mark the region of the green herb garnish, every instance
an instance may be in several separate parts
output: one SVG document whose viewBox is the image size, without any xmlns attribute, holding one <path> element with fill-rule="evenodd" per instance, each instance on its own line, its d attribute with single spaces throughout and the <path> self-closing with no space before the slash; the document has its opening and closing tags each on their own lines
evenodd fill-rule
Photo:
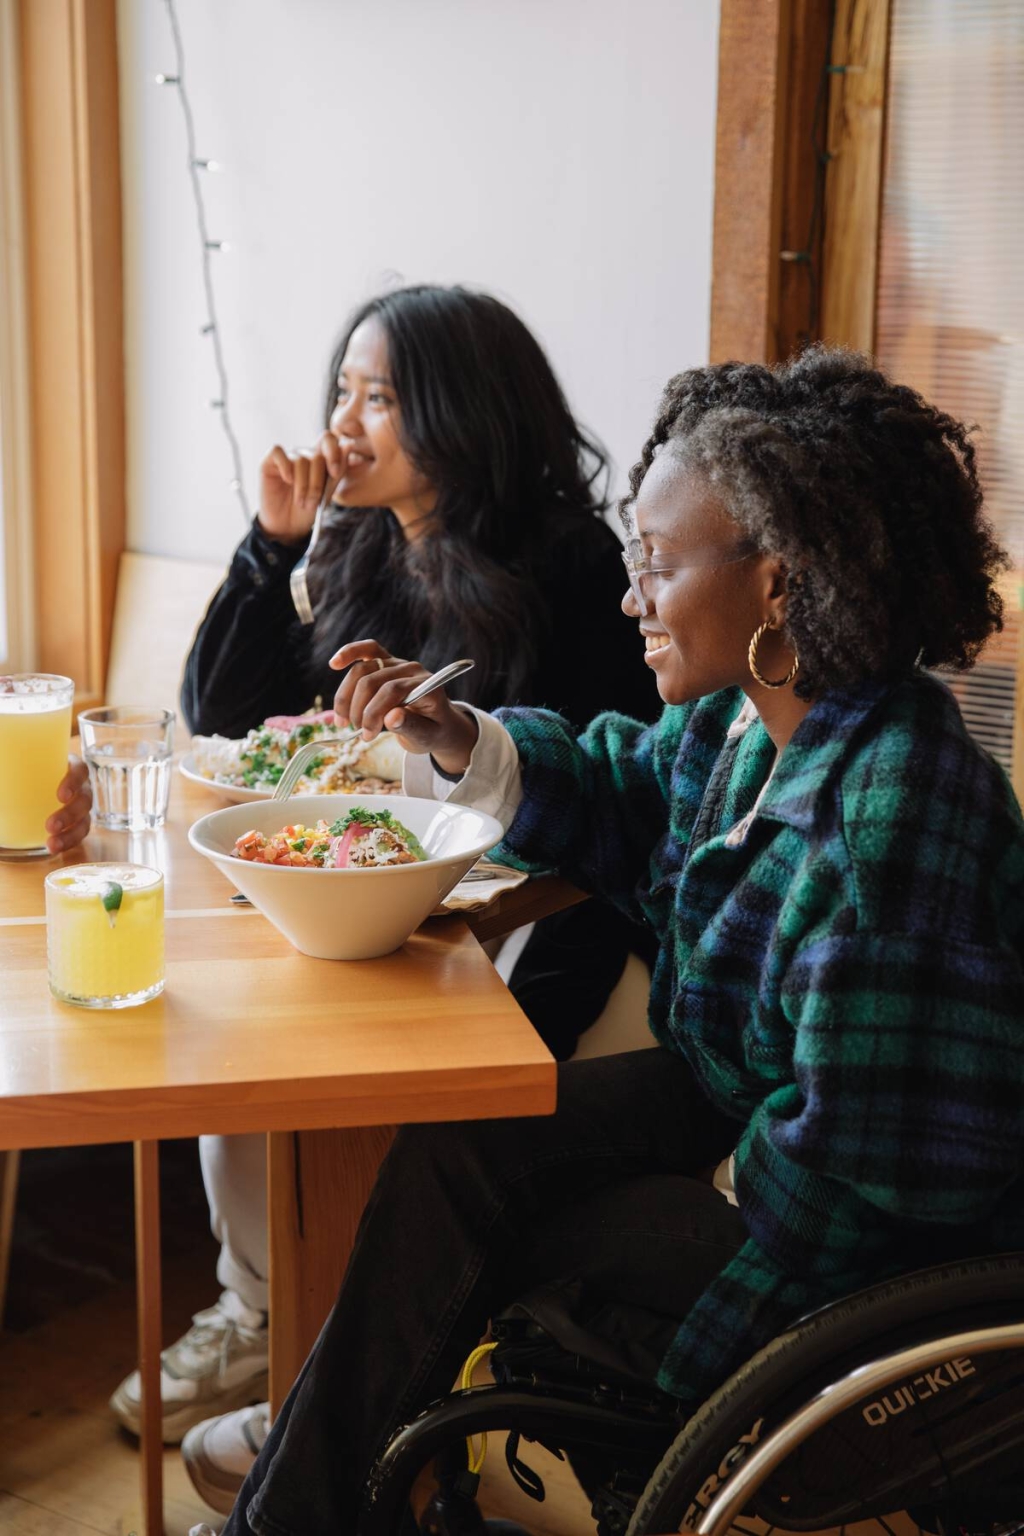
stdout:
<svg viewBox="0 0 1024 1536">
<path fill-rule="evenodd" d="M 392 832 L 404 841 L 418 860 L 426 860 L 428 856 L 416 836 L 406 827 L 388 810 L 374 811 L 355 805 L 345 816 L 336 820 L 330 827 L 330 832 L 333 837 L 341 836 L 353 822 L 366 827 L 382 827 Z"/>
</svg>

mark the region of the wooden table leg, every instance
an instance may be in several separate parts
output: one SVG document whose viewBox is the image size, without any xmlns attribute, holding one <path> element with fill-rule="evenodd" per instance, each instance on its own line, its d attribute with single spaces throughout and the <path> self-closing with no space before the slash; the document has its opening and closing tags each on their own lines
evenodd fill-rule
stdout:
<svg viewBox="0 0 1024 1536">
<path fill-rule="evenodd" d="M 20 1150 L 0 1151 L 0 1329 L 3 1324 L 17 1194 L 20 1163 Z"/>
<path fill-rule="evenodd" d="M 268 1135 L 270 1301 L 269 1305 L 271 1412 L 277 1412 L 320 1330 L 335 1299 L 348 1262 L 360 1218 L 378 1169 L 394 1135 L 391 1127 L 362 1127 Z"/>
<path fill-rule="evenodd" d="M 145 1536 L 163 1536 L 163 1457 L 160 1385 L 160 1359 L 162 1332 L 159 1166 L 159 1143 L 154 1140 L 134 1143 L 138 1356 L 141 1385 L 140 1481 Z"/>
</svg>

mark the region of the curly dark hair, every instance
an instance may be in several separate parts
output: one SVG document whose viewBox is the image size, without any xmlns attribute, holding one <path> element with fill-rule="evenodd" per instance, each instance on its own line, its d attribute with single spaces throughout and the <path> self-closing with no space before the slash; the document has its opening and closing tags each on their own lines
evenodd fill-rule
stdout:
<svg viewBox="0 0 1024 1536">
<path fill-rule="evenodd" d="M 788 569 L 789 597 L 786 630 L 802 661 L 796 692 L 802 697 L 876 677 L 896 678 L 919 666 L 970 669 L 991 632 L 1002 629 L 1003 604 L 994 579 L 1009 563 L 984 514 L 973 445 L 966 426 L 928 403 L 914 389 L 892 383 L 862 355 L 818 345 L 777 366 L 735 363 L 691 369 L 668 381 L 651 435 L 630 475 L 630 492 L 619 508 L 628 527 L 632 502 L 658 450 L 665 445 L 712 486 L 731 515 L 760 550 L 779 556 Z"/>
</svg>

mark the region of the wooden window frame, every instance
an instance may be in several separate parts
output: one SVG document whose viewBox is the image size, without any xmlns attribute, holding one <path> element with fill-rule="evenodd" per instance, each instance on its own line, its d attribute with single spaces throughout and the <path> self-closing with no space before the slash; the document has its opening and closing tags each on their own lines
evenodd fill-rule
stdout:
<svg viewBox="0 0 1024 1536">
<path fill-rule="evenodd" d="M 710 348 L 710 361 L 781 361 L 807 339 L 822 339 L 874 355 L 886 128 L 891 0 L 833 0 L 805 0 L 721 0 Z M 804 249 L 816 169 L 810 130 L 831 25 L 826 147 L 828 154 L 822 215 L 810 258 L 821 278 L 818 323 L 812 336 L 800 328 L 796 285 L 803 263 L 788 262 L 785 254 Z M 1024 802 L 1024 627 L 1017 676 L 1012 779 L 1017 796 Z"/>
<path fill-rule="evenodd" d="M 125 541 L 125 461 L 121 195 L 116 22 L 116 0 L 11 0 L 19 33 L 20 99 L 28 392 L 28 450 L 32 508 L 35 632 L 33 666 L 74 677 L 79 708 L 102 698 L 108 658 L 118 563 Z"/>
<path fill-rule="evenodd" d="M 882 184 L 890 0 L 833 0 L 810 0 L 721 0 L 710 341 L 710 360 L 779 361 L 807 341 L 823 338 L 870 353 L 873 349 Z M 815 108 L 828 64 L 827 122 L 820 123 L 819 143 L 829 156 L 822 190 L 814 148 Z M 808 265 L 820 288 L 813 324 L 809 325 Z M 816 194 L 821 204 L 808 249 Z"/>
<path fill-rule="evenodd" d="M 29 374 L 24 261 L 24 222 L 17 0 L 0 0 L 0 238 L 3 248 L 0 271 L 0 436 L 2 443 L 4 578 L 7 616 L 7 654 L 0 648 L 0 670 L 29 671 L 35 664 L 34 604 L 33 599 L 31 452 L 27 403 Z"/>
</svg>

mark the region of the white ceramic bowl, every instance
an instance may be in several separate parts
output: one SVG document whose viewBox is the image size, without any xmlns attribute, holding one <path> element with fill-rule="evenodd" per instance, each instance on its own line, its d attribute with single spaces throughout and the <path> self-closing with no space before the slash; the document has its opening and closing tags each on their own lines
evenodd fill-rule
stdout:
<svg viewBox="0 0 1024 1536">
<path fill-rule="evenodd" d="M 398 795 L 319 795 L 292 796 L 285 801 L 231 806 L 205 815 L 189 829 L 190 845 L 215 863 L 232 883 L 304 954 L 326 959 L 360 959 L 381 956 L 397 949 L 488 849 L 500 841 L 502 828 L 494 818 L 469 808 Z M 329 822 L 348 813 L 355 803 L 372 810 L 388 810 L 415 834 L 429 855 L 427 861 L 378 869 L 313 869 L 252 863 L 230 856 L 236 839 L 251 828 L 269 835 L 289 824 L 314 825 L 319 817 Z"/>
</svg>

